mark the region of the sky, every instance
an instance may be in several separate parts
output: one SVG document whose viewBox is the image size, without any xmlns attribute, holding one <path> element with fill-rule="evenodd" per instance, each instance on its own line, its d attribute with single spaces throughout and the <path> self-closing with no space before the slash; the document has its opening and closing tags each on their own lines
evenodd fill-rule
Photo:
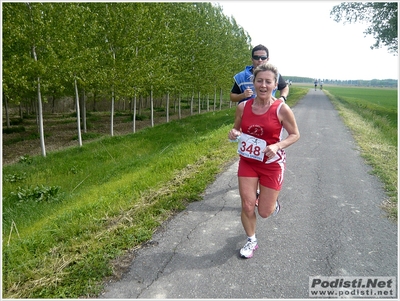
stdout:
<svg viewBox="0 0 400 301">
<path fill-rule="evenodd" d="M 251 37 L 252 46 L 263 44 L 269 49 L 270 57 L 269 62 L 277 66 L 280 73 L 287 79 L 291 76 L 296 76 L 335 80 L 345 80 L 398 79 L 399 72 L 399 58 L 388 52 L 386 47 L 378 49 L 369 49 L 376 41 L 371 35 L 365 36 L 364 32 L 369 24 L 363 23 L 342 24 L 343 22 L 337 23 L 330 16 L 330 12 L 335 5 L 339 5 L 342 1 L 216 1 L 223 9 L 224 14 L 229 17 L 233 16 L 236 21 Z M 249 52 L 249 66 L 251 63 L 250 58 L 251 54 Z"/>
</svg>

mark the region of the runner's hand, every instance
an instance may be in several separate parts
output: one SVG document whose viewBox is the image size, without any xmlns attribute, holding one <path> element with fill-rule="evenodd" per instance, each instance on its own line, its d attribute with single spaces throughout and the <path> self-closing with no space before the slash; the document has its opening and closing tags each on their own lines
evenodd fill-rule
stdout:
<svg viewBox="0 0 400 301">
<path fill-rule="evenodd" d="M 228 139 L 231 140 L 235 140 L 240 136 L 241 132 L 235 129 L 231 129 L 231 130 L 228 135 Z"/>
<path fill-rule="evenodd" d="M 251 97 L 253 95 L 253 91 L 252 89 L 248 87 L 244 92 L 243 95 L 244 93 L 245 98 Z"/>
</svg>

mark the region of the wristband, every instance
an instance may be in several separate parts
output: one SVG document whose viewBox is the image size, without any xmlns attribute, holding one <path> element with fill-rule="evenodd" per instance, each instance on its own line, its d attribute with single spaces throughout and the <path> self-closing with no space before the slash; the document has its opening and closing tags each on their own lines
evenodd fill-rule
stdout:
<svg viewBox="0 0 400 301">
<path fill-rule="evenodd" d="M 282 98 L 283 98 L 286 103 L 287 97 L 283 96 L 281 96 L 279 97 Z"/>
</svg>

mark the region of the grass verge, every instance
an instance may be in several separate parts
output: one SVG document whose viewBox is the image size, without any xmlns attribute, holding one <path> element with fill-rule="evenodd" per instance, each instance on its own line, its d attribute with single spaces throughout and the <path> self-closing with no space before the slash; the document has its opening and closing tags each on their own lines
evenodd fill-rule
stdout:
<svg viewBox="0 0 400 301">
<path fill-rule="evenodd" d="M 381 206 L 387 211 L 389 218 L 397 222 L 398 208 L 397 210 L 398 196 L 397 180 L 398 176 L 397 141 L 397 91 L 395 91 L 396 95 L 391 102 L 395 102 L 394 106 L 387 105 L 381 106 L 361 98 L 341 96 L 339 91 L 331 90 L 335 95 L 330 93 L 329 88 L 325 92 L 341 116 L 344 122 L 351 130 L 355 139 L 361 150 L 361 154 L 368 164 L 373 167 L 372 173 L 376 175 L 382 182 L 389 198 Z"/>
</svg>

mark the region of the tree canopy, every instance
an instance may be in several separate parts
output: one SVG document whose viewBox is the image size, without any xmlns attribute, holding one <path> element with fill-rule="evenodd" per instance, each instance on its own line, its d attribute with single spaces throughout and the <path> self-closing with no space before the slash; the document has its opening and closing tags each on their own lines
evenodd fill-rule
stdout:
<svg viewBox="0 0 400 301">
<path fill-rule="evenodd" d="M 194 90 L 203 93 L 210 93 L 218 89 L 229 90 L 233 82 L 232 76 L 243 68 L 249 61 L 251 46 L 250 36 L 231 18 L 224 15 L 219 5 L 205 2 L 161 2 L 157 3 L 129 2 L 118 3 L 112 2 L 74 2 L 64 3 L 46 2 L 18 3 L 2 3 L 3 19 L 3 91 L 11 103 L 18 104 L 35 97 L 38 78 L 40 78 L 42 95 L 54 95 L 58 97 L 74 95 L 74 81 L 87 92 L 109 97 L 112 90 L 117 96 L 130 97 L 137 93 L 148 94 L 152 86 L 157 93 L 190 93 Z"/>
<path fill-rule="evenodd" d="M 330 14 L 334 17 L 334 21 L 339 22 L 343 20 L 344 24 L 348 23 L 365 22 L 369 24 L 368 28 L 363 32 L 367 35 L 372 35 L 376 41 L 371 47 L 371 49 L 375 49 L 379 48 L 383 45 L 387 47 L 389 52 L 397 54 L 398 48 L 398 19 L 397 15 L 398 11 L 398 2 L 344 2 L 339 5 L 334 6 Z"/>
</svg>

